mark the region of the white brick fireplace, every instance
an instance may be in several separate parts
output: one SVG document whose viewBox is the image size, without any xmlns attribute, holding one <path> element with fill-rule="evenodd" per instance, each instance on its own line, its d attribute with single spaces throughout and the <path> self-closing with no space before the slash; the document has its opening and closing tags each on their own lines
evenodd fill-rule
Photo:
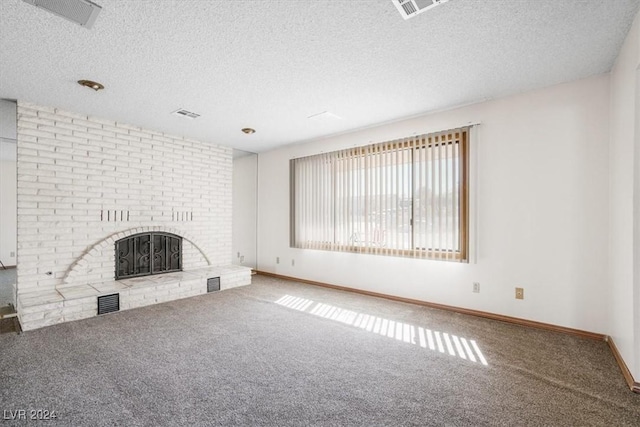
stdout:
<svg viewBox="0 0 640 427">
<path fill-rule="evenodd" d="M 221 278 L 221 289 L 250 283 L 250 269 L 231 266 L 232 192 L 232 149 L 148 130 L 120 123 L 26 103 L 18 102 L 17 166 L 18 174 L 18 238 L 17 257 L 18 314 L 24 330 L 96 315 L 97 295 L 119 292 L 122 309 L 162 302 L 206 292 L 206 279 L 213 275 Z M 183 237 L 183 271 L 144 278 L 115 281 L 115 241 L 123 237 L 147 231 L 162 231 Z"/>
</svg>

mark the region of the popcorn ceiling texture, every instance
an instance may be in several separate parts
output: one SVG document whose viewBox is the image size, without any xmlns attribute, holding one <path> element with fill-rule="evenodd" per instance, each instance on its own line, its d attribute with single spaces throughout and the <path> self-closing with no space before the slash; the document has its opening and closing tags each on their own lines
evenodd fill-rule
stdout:
<svg viewBox="0 0 640 427">
<path fill-rule="evenodd" d="M 19 294 L 50 291 L 57 288 L 114 280 L 115 257 L 113 241 L 126 235 L 149 230 L 169 231 L 184 236 L 183 261 L 185 270 L 231 264 L 232 149 L 156 132 L 125 124 L 23 102 L 18 102 L 18 166 L 18 260 L 17 277 Z"/>
<path fill-rule="evenodd" d="M 517 93 L 608 72 L 636 15 L 640 0 L 453 0 L 405 22 L 390 0 L 239 1 L 97 0 L 103 9 L 91 31 L 18 0 L 4 0 L 0 2 L 0 52 L 12 61 L 4 63 L 0 77 L 0 95 L 133 123 L 156 130 L 211 141 L 254 152 L 407 117 Z M 82 78 L 100 81 L 107 89 L 96 93 L 75 83 Z M 203 115 L 191 121 L 169 115 L 180 107 Z M 343 120 L 312 121 L 306 117 L 327 110 Z M 239 131 L 248 125 L 258 131 L 249 137 Z"/>
</svg>

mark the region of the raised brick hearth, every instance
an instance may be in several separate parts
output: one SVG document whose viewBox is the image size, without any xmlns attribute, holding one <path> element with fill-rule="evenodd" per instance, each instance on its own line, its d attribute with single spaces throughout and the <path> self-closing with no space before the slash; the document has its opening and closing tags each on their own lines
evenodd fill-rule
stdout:
<svg viewBox="0 0 640 427">
<path fill-rule="evenodd" d="M 207 292 L 207 279 L 215 277 L 220 277 L 220 291 L 251 284 L 251 270 L 246 267 L 231 265 L 224 267 L 203 268 L 186 272 L 176 272 L 159 275 L 104 282 L 70 287 L 49 291 L 21 294 L 18 309 L 23 330 L 30 330 L 63 322 L 88 318 L 97 315 L 98 297 L 106 295 L 119 294 L 120 310 L 125 310 L 203 294 Z"/>
</svg>

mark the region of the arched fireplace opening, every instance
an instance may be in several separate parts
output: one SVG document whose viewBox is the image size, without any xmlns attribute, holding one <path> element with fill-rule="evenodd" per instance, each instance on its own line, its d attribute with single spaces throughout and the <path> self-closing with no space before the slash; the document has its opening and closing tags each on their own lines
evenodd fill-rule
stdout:
<svg viewBox="0 0 640 427">
<path fill-rule="evenodd" d="M 132 235 L 115 242 L 115 256 L 116 260 L 115 275 L 116 280 L 178 271 L 182 271 L 182 237 L 170 233 L 156 232 L 146 232 Z"/>
</svg>

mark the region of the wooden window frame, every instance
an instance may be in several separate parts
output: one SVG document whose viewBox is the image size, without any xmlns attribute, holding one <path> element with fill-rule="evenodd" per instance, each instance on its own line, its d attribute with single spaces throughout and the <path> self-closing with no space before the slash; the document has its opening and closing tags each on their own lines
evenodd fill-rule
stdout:
<svg viewBox="0 0 640 427">
<path fill-rule="evenodd" d="M 327 250 L 344 252 L 374 254 L 436 260 L 443 260 L 463 262 L 468 262 L 469 256 L 469 170 L 470 160 L 469 139 L 470 127 L 461 128 L 364 146 L 290 160 L 290 247 L 294 248 Z M 411 206 L 410 221 L 411 249 L 389 248 L 342 244 L 336 243 L 336 223 L 333 224 L 333 241 L 313 241 L 300 244 L 296 242 L 296 205 L 295 201 L 296 191 L 296 173 L 295 169 L 298 161 L 322 156 L 332 162 L 332 154 L 338 160 L 349 160 L 362 159 L 371 161 L 373 155 L 396 152 L 405 149 L 411 149 Z M 417 230 L 415 224 L 416 212 L 414 206 L 416 197 L 415 188 L 416 150 L 427 149 L 450 144 L 458 144 L 459 186 L 456 197 L 459 221 L 457 249 L 423 248 L 417 248 L 415 243 Z M 336 174 L 336 163 L 332 163 L 332 177 Z M 371 165 L 367 165 L 363 170 L 370 170 Z M 336 209 L 334 205 L 333 212 L 334 218 Z M 438 180 L 443 176 L 440 171 Z M 336 198 L 335 191 L 332 197 Z"/>
</svg>

